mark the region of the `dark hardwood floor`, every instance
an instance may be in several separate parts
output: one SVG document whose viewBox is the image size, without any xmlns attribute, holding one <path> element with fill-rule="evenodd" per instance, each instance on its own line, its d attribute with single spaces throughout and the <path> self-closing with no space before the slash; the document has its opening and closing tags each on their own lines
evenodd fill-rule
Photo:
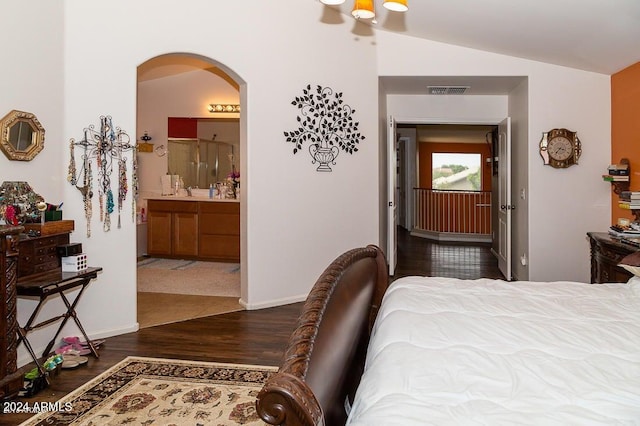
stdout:
<svg viewBox="0 0 640 426">
<path fill-rule="evenodd" d="M 71 370 L 63 370 L 51 379 L 50 386 L 33 397 L 20 400 L 31 402 L 54 402 L 128 356 L 138 356 L 266 365 L 276 365 L 280 363 L 284 348 L 298 316 L 302 303 L 298 303 L 279 307 L 252 311 L 236 312 L 148 328 L 136 332 L 109 338 L 99 350 L 100 358 L 91 357 L 87 365 Z M 408 275 L 433 275 L 464 278 L 503 278 L 488 245 L 480 245 L 433 243 L 425 239 L 410 236 L 406 230 L 399 229 L 398 263 L 394 279 Z M 16 425 L 29 418 L 30 414 L 0 414 L 0 425 Z"/>
<path fill-rule="evenodd" d="M 466 243 L 448 243 L 444 242 L 436 243 L 424 238 L 411 236 L 408 231 L 400 227 L 398 231 L 398 259 L 394 279 L 404 276 L 413 275 L 423 275 L 449 277 L 467 279 L 487 278 L 504 279 L 503 275 L 498 268 L 497 258 L 491 253 L 491 245 L 487 243 L 470 244 Z"/>
</svg>

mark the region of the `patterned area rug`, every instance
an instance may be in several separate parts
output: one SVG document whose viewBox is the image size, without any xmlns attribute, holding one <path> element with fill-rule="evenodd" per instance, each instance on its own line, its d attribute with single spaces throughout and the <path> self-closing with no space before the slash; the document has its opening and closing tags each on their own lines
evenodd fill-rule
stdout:
<svg viewBox="0 0 640 426">
<path fill-rule="evenodd" d="M 242 365 L 137 357 L 129 357 L 124 360 L 80 388 L 60 400 L 61 411 L 38 414 L 20 426 L 53 425 L 81 425 L 85 426 L 134 424 L 141 425 L 264 425 L 256 412 L 255 403 L 257 394 L 269 375 L 277 371 L 277 367 Z"/>
</svg>

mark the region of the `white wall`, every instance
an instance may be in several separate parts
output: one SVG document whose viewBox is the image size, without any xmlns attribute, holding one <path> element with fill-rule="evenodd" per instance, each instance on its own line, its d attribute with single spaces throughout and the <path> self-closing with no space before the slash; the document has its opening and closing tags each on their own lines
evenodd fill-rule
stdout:
<svg viewBox="0 0 640 426">
<path fill-rule="evenodd" d="M 439 76 L 528 76 L 527 107 L 519 106 L 515 111 L 528 112 L 526 139 L 516 142 L 526 144 L 527 152 L 521 156 L 527 161 L 528 207 L 528 226 L 529 280 L 575 280 L 588 282 L 590 274 L 589 253 L 586 232 L 595 229 L 607 229 L 610 222 L 610 188 L 602 184 L 600 176 L 610 157 L 610 87 L 609 76 L 552 65 L 383 32 L 377 35 L 379 76 L 414 76 L 418 75 Z M 544 166 L 537 150 L 542 133 L 554 128 L 567 128 L 577 132 L 583 144 L 583 154 L 578 165 L 561 171 Z M 424 113 L 427 117 L 438 116 L 439 110 L 435 108 Z M 407 55 L 406 52 L 420 52 L 420 55 Z M 521 253 L 521 248 L 516 248 L 515 254 Z M 522 93 L 513 95 L 522 98 Z"/>
<path fill-rule="evenodd" d="M 252 308 L 299 300 L 304 297 L 323 268 L 343 250 L 378 241 L 378 159 L 375 45 L 350 37 L 351 21 L 338 26 L 319 23 L 324 8 L 317 2 L 282 1 L 276 11 L 272 5 L 257 0 L 222 4 L 199 0 L 176 2 L 144 0 L 133 3 L 122 0 L 110 2 L 108 7 L 95 0 L 66 0 L 65 40 L 65 137 L 76 136 L 102 114 L 111 114 L 115 123 L 131 133 L 136 127 L 136 67 L 154 56 L 173 52 L 191 53 L 223 63 L 245 83 L 240 87 L 245 127 L 241 133 L 241 150 L 245 152 L 242 203 L 247 208 L 243 217 L 243 302 Z M 91 238 L 82 238 L 90 260 L 99 261 L 104 270 L 95 286 L 91 286 L 79 310 L 87 328 L 93 335 L 107 335 L 135 328 L 135 231 L 128 205 L 124 213 L 122 229 L 102 232 L 94 214 Z M 343 100 L 356 109 L 356 118 L 366 138 L 355 155 L 341 153 L 332 173 L 317 173 L 306 151 L 293 156 L 292 145 L 285 143 L 283 131 L 295 129 L 298 111 L 290 103 L 308 83 L 326 85 L 344 93 Z M 65 187 L 65 198 L 79 225 L 84 223 L 79 193 Z M 117 23 L 118 31 L 95 31 L 94 17 L 100 15 L 100 23 Z M 233 38 L 214 38 L 211 34 L 233 34 Z M 96 58 L 104 59 L 103 66 L 96 66 Z"/>
<path fill-rule="evenodd" d="M 388 112 L 401 122 L 406 123 L 423 123 L 456 122 L 473 124 L 474 123 L 499 122 L 507 115 L 508 98 L 504 95 L 453 95 L 445 96 L 423 95 L 387 95 Z"/>
<path fill-rule="evenodd" d="M 512 212 L 512 274 L 515 280 L 529 280 L 529 236 L 529 146 L 528 131 L 529 127 L 528 98 L 528 82 L 526 79 L 509 93 L 509 110 L 508 115 L 512 118 L 511 125 L 512 149 L 511 181 L 512 191 L 512 204 L 517 207 Z M 521 259 L 524 255 L 524 266 Z M 521 195 L 524 190 L 524 197 Z"/>
<path fill-rule="evenodd" d="M 378 88 L 378 99 L 380 100 L 378 106 L 378 132 L 379 144 L 378 148 L 379 152 L 378 167 L 378 190 L 381 197 L 381 201 L 378 207 L 378 212 L 380 219 L 378 225 L 379 240 L 378 247 L 388 256 L 389 240 L 388 228 L 389 224 L 388 205 L 389 201 L 388 186 L 389 177 L 388 176 L 388 150 L 387 148 L 390 123 L 388 118 L 387 103 L 382 101 L 384 98 L 384 87 L 381 81 L 379 81 Z"/>
<path fill-rule="evenodd" d="M 68 141 L 64 138 L 62 129 L 63 104 L 62 99 L 63 67 L 63 6 L 55 2 L 28 2 L 4 2 L 1 7 L 3 19 L 0 28 L 0 38 L 3 42 L 3 56 L 0 74 L 0 118 L 14 109 L 34 113 L 45 130 L 44 149 L 30 162 L 8 160 L 5 155 L 0 154 L 0 177 L 1 181 L 27 180 L 36 192 L 52 203 L 61 202 L 62 186 L 66 179 L 66 166 L 62 160 L 63 153 L 67 152 Z"/>
<path fill-rule="evenodd" d="M 0 69 L 0 118 L 14 109 L 34 113 L 45 130 L 44 149 L 30 162 L 8 160 L 5 155 L 0 154 L 0 181 L 27 181 L 37 193 L 44 197 L 46 201 L 57 204 L 65 200 L 63 196 L 63 187 L 66 183 L 66 159 L 68 140 L 62 131 L 63 113 L 63 25 L 64 21 L 63 6 L 60 2 L 44 2 L 27 1 L 23 2 L 4 2 L 0 8 L 3 19 L 0 28 L 0 38 L 3 42 L 3 57 Z M 34 300 L 18 299 L 18 319 L 20 324 L 25 324 L 36 304 Z M 42 318 L 65 311 L 59 298 L 46 303 L 41 312 Z M 38 330 L 28 337 L 33 342 L 44 342 L 46 337 L 52 338 L 50 331 Z M 19 359 L 30 360 L 22 344 L 19 349 Z M 71 212 L 63 206 L 65 217 Z"/>
</svg>

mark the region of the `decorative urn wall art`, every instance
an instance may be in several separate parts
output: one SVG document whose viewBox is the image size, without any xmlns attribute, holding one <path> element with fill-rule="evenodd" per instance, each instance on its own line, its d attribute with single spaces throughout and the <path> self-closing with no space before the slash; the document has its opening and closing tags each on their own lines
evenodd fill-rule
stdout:
<svg viewBox="0 0 640 426">
<path fill-rule="evenodd" d="M 334 92 L 331 88 L 318 85 L 313 91 L 309 83 L 303 91 L 302 96 L 296 97 L 292 104 L 298 108 L 299 114 L 297 118 L 298 128 L 284 133 L 286 141 L 294 144 L 293 154 L 301 150 L 304 143 L 309 141 L 309 152 L 312 158 L 312 164 L 318 163 L 317 172 L 332 172 L 330 165 L 335 165 L 340 150 L 350 154 L 358 151 L 357 144 L 366 138 L 358 130 L 359 122 L 353 120 L 355 110 L 343 102 L 343 92 Z"/>
</svg>

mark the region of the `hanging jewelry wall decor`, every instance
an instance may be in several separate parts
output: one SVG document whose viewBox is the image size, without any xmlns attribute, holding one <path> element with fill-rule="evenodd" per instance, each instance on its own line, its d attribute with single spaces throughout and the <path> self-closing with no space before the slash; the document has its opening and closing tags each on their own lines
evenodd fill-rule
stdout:
<svg viewBox="0 0 640 426">
<path fill-rule="evenodd" d="M 93 124 L 85 128 L 82 140 L 70 139 L 70 161 L 68 171 L 68 181 L 78 189 L 82 195 L 87 225 L 87 237 L 91 236 L 90 220 L 93 214 L 94 176 L 93 165 L 94 161 L 97 184 L 97 192 L 100 210 L 99 217 L 105 232 L 111 230 L 111 215 L 116 207 L 111 181 L 115 166 L 117 162 L 117 205 L 118 219 L 117 228 L 121 227 L 121 211 L 128 192 L 127 169 L 127 158 L 124 153 L 131 150 L 132 162 L 131 178 L 132 200 L 132 220 L 135 224 L 135 205 L 138 195 L 137 158 L 135 144 L 131 143 L 129 135 L 118 127 L 114 127 L 111 116 L 101 116 L 99 130 Z M 76 147 L 82 152 L 81 157 L 82 161 L 79 172 L 77 172 L 75 157 Z"/>
<path fill-rule="evenodd" d="M 310 141 L 309 152 L 312 158 L 312 164 L 319 163 L 316 170 L 320 172 L 332 172 L 330 165 L 334 165 L 340 149 L 347 153 L 352 154 L 358 151 L 357 144 L 366 138 L 358 130 L 359 122 L 353 120 L 355 110 L 343 102 L 343 92 L 334 92 L 331 88 L 318 85 L 313 92 L 309 83 L 303 91 L 303 95 L 295 98 L 291 103 L 299 109 L 300 114 L 297 118 L 299 128 L 285 133 L 286 141 L 294 144 L 293 154 L 295 154 L 302 149 L 303 142 Z"/>
</svg>

